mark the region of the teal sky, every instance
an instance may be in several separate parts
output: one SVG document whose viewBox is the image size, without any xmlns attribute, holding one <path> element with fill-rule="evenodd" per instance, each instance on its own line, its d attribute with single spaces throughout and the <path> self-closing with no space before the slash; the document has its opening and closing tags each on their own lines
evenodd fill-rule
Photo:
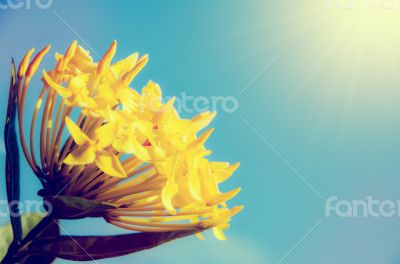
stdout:
<svg viewBox="0 0 400 264">
<path fill-rule="evenodd" d="M 0 86 L 4 87 L 0 101 L 4 114 L 0 116 L 0 123 L 4 122 L 11 55 L 18 61 L 29 48 L 52 44 L 51 54 L 64 51 L 75 38 L 93 53 L 102 54 L 114 38 L 118 41 L 118 59 L 136 51 L 149 54 L 151 60 L 133 86 L 139 89 L 150 79 L 160 84 L 165 95 L 218 96 L 232 96 L 238 100 L 239 108 L 233 114 L 221 110 L 213 124 L 216 130 L 207 145 L 213 150 L 213 159 L 234 162 L 240 161 L 242 165 L 235 175 L 222 186 L 225 191 L 240 186 L 243 190 L 230 204 L 244 204 L 246 209 L 233 219 L 231 227 L 226 233 L 229 241 L 219 242 L 209 234 L 206 241 L 188 238 L 146 252 L 111 260 L 103 260 L 96 263 L 158 263 L 275 264 L 398 263 L 400 259 L 400 218 L 325 218 L 325 200 L 334 195 L 347 200 L 360 200 L 370 196 L 382 200 L 400 201 L 400 114 L 400 33 L 397 29 L 400 21 L 400 9 L 386 10 L 347 10 L 327 5 L 325 0 L 282 1 L 155 1 L 55 0 L 49 9 L 41 10 L 32 2 L 32 9 L 0 10 Z M 65 221 L 61 224 L 69 234 L 112 234 L 120 231 L 100 221 L 84 220 L 78 223 Z M 39 184 L 23 160 L 23 199 L 35 199 Z M 52 55 L 48 55 L 42 66 L 48 69 L 53 61 Z M 0 198 L 5 200 L 4 181 L 0 181 Z M 31 86 L 31 98 L 36 98 L 38 87 Z M 32 107 L 36 100 L 32 99 L 26 107 Z M 5 156 L 2 150 L 0 160 L 3 165 Z M 71 263 L 60 259 L 55 263 Z"/>
</svg>

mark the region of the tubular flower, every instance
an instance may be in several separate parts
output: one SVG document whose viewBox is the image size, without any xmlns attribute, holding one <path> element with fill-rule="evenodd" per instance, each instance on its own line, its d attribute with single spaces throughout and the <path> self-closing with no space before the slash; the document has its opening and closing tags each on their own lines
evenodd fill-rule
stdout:
<svg viewBox="0 0 400 264">
<path fill-rule="evenodd" d="M 191 119 L 182 119 L 174 107 L 174 98 L 164 104 L 160 87 L 150 80 L 140 93 L 129 86 L 147 62 L 147 55 L 140 57 L 135 53 L 116 63 L 112 63 L 117 47 L 115 40 L 98 63 L 94 62 L 87 51 L 74 41 L 64 54 L 56 54 L 56 65 L 54 69 L 43 71 L 41 80 L 43 84 L 31 120 L 29 143 L 25 137 L 24 118 L 26 95 L 32 77 L 37 71 L 42 59 L 51 47 L 45 47 L 31 60 L 33 49 L 28 52 L 21 62 L 18 71 L 18 115 L 22 148 L 28 163 L 42 182 L 46 192 L 52 195 L 69 195 L 94 201 L 111 203 L 116 207 L 106 211 L 104 217 L 110 224 L 135 231 L 148 232 L 195 230 L 201 231 L 212 228 L 217 238 L 224 239 L 222 231 L 228 227 L 230 219 L 241 210 L 241 206 L 230 208 L 225 203 L 239 193 L 240 188 L 224 193 L 219 190 L 219 185 L 230 177 L 239 165 L 222 162 L 213 162 L 206 158 L 212 152 L 204 146 L 213 129 L 203 131 L 215 116 L 215 112 L 205 112 Z M 34 135 L 36 131 L 40 131 L 38 138 Z"/>
</svg>

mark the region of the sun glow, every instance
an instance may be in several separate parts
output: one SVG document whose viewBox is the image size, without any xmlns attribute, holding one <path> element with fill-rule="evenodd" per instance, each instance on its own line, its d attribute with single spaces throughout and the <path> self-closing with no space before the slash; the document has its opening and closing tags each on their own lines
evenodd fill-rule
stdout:
<svg viewBox="0 0 400 264">
<path fill-rule="evenodd" d="M 393 6 L 371 4 L 367 6 L 360 0 L 358 5 L 347 6 L 336 2 L 357 2 L 357 0 L 330 0 L 317 2 L 309 1 L 300 5 L 293 4 L 291 13 L 277 22 L 279 30 L 269 35 L 268 43 L 272 42 L 285 34 L 292 36 L 281 43 L 282 49 L 288 47 L 277 60 L 271 69 L 279 67 L 286 67 L 287 72 L 293 75 L 293 83 L 289 82 L 291 100 L 313 104 L 316 109 L 320 109 L 320 120 L 316 122 L 323 124 L 332 117 L 340 119 L 343 124 L 344 129 L 355 120 L 370 120 L 374 117 L 378 120 L 389 120 L 394 117 L 400 98 L 399 80 L 400 42 L 400 1 L 392 1 Z"/>
<path fill-rule="evenodd" d="M 357 79 L 363 79 L 363 81 L 368 83 L 368 78 L 381 78 L 388 79 L 388 74 L 397 75 L 398 56 L 400 48 L 400 32 L 398 27 L 400 24 L 400 8 L 394 8 L 390 9 L 382 8 L 371 8 L 355 8 L 351 9 L 335 8 L 329 9 L 324 20 L 319 28 L 319 32 L 315 36 L 315 38 L 324 39 L 320 44 L 319 50 L 325 45 L 326 49 L 320 53 L 328 52 L 333 55 L 331 63 L 345 72 L 354 74 Z"/>
<path fill-rule="evenodd" d="M 400 21 L 400 9 L 393 10 L 379 9 L 332 9 L 331 11 L 332 21 L 332 28 L 340 29 L 342 34 L 347 34 L 354 37 L 353 38 L 362 36 L 363 37 L 375 39 L 378 36 L 395 37 L 399 36 L 398 26 Z"/>
</svg>

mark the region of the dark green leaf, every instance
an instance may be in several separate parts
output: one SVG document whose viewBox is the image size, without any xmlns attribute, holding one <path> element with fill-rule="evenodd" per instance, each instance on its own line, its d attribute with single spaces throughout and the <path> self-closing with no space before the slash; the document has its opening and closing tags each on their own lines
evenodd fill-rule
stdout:
<svg viewBox="0 0 400 264">
<path fill-rule="evenodd" d="M 52 256 L 37 255 L 33 254 L 29 254 L 23 253 L 18 261 L 12 258 L 8 261 L 4 261 L 4 263 L 23 264 L 34 264 L 38 263 L 43 264 L 48 264 L 52 263 L 56 258 Z M 23 238 L 28 240 L 28 234 L 35 228 L 43 222 L 43 214 L 28 214 L 22 216 Z M 11 224 L 9 223 L 0 228 L 0 237 L 2 238 L 0 241 L 0 261 L 6 255 L 7 249 L 12 241 L 12 231 Z M 60 234 L 60 228 L 57 222 L 51 221 L 48 225 L 46 224 L 42 231 L 39 232 L 35 237 L 39 238 L 52 237 L 58 237 Z"/>
<path fill-rule="evenodd" d="M 169 232 L 145 233 L 139 233 L 123 235 L 109 236 L 62 236 L 58 238 L 47 238 L 36 240 L 28 247 L 27 251 L 31 254 L 41 254 L 74 261 L 88 261 L 121 256 L 152 248 L 179 238 L 192 235 L 199 230 L 193 230 L 191 231 Z"/>
<path fill-rule="evenodd" d="M 2 259 L 5 255 L 7 251 L 7 250 L 11 243 L 13 238 L 12 227 L 10 223 L 9 223 L 0 227 L 0 259 Z M 23 214 L 21 224 L 22 222 L 22 227 L 23 231 L 22 236 L 25 237 L 30 230 L 39 223 L 42 218 L 42 216 L 38 214 L 30 214 L 28 215 L 24 215 Z"/>
<path fill-rule="evenodd" d="M 19 156 L 17 136 L 15 126 L 18 86 L 14 62 L 12 62 L 11 78 L 9 94 L 8 105 L 4 135 L 6 154 L 6 188 L 8 201 L 11 205 L 9 209 L 11 213 L 11 223 L 13 231 L 13 242 L 16 246 L 22 239 L 22 233 L 21 220 L 19 216 L 19 212 L 18 203 L 10 203 L 13 201 L 19 201 L 20 195 L 20 179 Z"/>
<path fill-rule="evenodd" d="M 38 264 L 36 263 L 45 264 L 49 264 L 53 262 L 56 258 L 57 257 L 51 256 L 42 255 L 26 254 L 24 258 L 22 260 L 18 261 L 18 264 Z M 38 236 L 38 238 L 53 237 L 58 237 L 60 234 L 60 228 L 57 222 L 52 221 Z"/>
<path fill-rule="evenodd" d="M 51 208 L 47 209 L 52 211 L 51 212 L 54 217 L 60 219 L 79 219 L 87 217 L 99 217 L 103 216 L 104 212 L 107 210 L 116 208 L 116 206 L 110 203 L 98 202 L 78 197 L 72 196 L 66 196 L 60 195 L 58 196 L 44 196 L 45 201 L 51 204 Z"/>
</svg>

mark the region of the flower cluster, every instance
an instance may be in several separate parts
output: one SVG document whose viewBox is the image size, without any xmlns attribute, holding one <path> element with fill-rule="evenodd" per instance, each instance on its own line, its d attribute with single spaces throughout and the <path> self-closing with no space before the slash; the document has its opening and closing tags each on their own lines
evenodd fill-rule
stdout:
<svg viewBox="0 0 400 264">
<path fill-rule="evenodd" d="M 160 87 L 150 80 L 140 92 L 130 87 L 131 82 L 147 63 L 148 59 L 146 55 L 140 57 L 135 53 L 122 60 L 112 64 L 117 45 L 115 40 L 98 63 L 94 62 L 88 52 L 74 41 L 64 54 L 56 54 L 56 65 L 54 69 L 43 71 L 42 79 L 43 85 L 33 113 L 28 146 L 24 131 L 24 109 L 28 87 L 44 56 L 50 47 L 45 47 L 31 60 L 33 49 L 26 54 L 18 68 L 18 114 L 21 142 L 24 153 L 29 164 L 50 192 L 55 195 L 71 195 L 95 201 L 113 203 L 117 208 L 106 211 L 105 218 L 108 222 L 119 227 L 137 231 L 150 232 L 185 230 L 203 230 L 212 228 L 217 238 L 224 239 L 223 230 L 227 228 L 231 217 L 240 211 L 242 207 L 228 208 L 226 201 L 234 197 L 240 189 L 222 193 L 217 186 L 229 178 L 239 165 L 222 162 L 213 162 L 206 158 L 212 152 L 203 145 L 212 133 L 212 128 L 203 132 L 215 116 L 215 112 L 204 112 L 190 119 L 182 119 L 174 108 L 174 98 L 164 104 Z M 40 140 L 35 138 L 36 125 L 39 122 Z M 35 149 L 39 146 L 39 159 Z M 40 122 L 36 120 L 42 115 Z"/>
</svg>

